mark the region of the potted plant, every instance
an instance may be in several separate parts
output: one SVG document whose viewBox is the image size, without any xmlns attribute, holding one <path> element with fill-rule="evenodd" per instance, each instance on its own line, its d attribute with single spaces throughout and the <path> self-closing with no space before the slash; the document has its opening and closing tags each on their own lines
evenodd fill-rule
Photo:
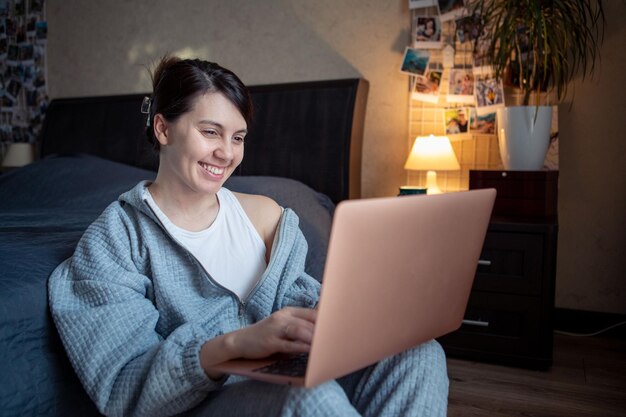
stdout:
<svg viewBox="0 0 626 417">
<path fill-rule="evenodd" d="M 604 14 L 601 0 L 472 0 L 468 6 L 470 15 L 475 16 L 483 36 L 474 42 L 474 52 L 479 46 L 478 42 L 486 42 L 486 59 L 492 66 L 496 79 L 502 80 L 507 88 L 507 102 L 516 101 L 519 105 L 499 109 L 497 115 L 499 146 L 505 169 L 518 170 L 541 170 L 549 142 L 553 97 L 558 102 L 566 96 L 569 82 L 577 75 L 587 76 L 593 72 L 603 35 Z"/>
</svg>

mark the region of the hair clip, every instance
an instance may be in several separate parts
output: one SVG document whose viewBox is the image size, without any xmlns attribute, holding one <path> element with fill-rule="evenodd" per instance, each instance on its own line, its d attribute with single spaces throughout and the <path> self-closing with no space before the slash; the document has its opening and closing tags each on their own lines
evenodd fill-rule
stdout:
<svg viewBox="0 0 626 417">
<path fill-rule="evenodd" d="M 151 105 L 152 101 L 150 97 L 146 96 L 143 99 L 141 106 L 141 113 L 143 114 L 147 114 L 146 127 L 150 127 L 150 115 Z"/>
<path fill-rule="evenodd" d="M 150 114 L 151 100 L 151 98 L 147 96 L 146 95 L 143 99 L 141 106 L 141 113 L 146 114 Z"/>
</svg>

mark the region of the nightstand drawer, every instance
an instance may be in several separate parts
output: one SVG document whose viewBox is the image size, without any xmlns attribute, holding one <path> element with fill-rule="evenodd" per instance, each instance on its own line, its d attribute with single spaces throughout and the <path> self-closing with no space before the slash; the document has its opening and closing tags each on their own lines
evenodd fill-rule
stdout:
<svg viewBox="0 0 626 417">
<path fill-rule="evenodd" d="M 466 311 L 464 323 L 460 329 L 441 338 L 439 340 L 447 351 L 465 356 L 473 356 L 477 359 L 492 360 L 498 359 L 493 355 L 502 355 L 514 357 L 529 357 L 544 358 L 549 361 L 551 357 L 551 345 L 542 333 L 546 326 L 542 322 L 550 319 L 540 315 L 540 299 L 533 297 L 475 292 L 471 296 Z"/>
<path fill-rule="evenodd" d="M 520 233 L 500 231 L 489 231 L 486 236 L 481 254 L 473 289 L 492 292 L 503 292 L 515 294 L 538 295 L 541 291 L 544 243 L 544 235 L 537 233 Z"/>
<path fill-rule="evenodd" d="M 439 339 L 449 356 L 467 359 L 542 369 L 549 367 L 552 361 L 554 291 L 557 227 L 557 223 L 550 221 L 515 221 L 503 218 L 492 218 L 487 232 L 479 265 L 465 315 L 465 323 L 456 331 Z"/>
</svg>

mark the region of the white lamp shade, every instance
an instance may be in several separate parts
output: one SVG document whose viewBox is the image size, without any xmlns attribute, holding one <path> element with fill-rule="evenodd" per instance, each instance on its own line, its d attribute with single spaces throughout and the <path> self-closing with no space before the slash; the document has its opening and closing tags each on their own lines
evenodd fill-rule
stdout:
<svg viewBox="0 0 626 417">
<path fill-rule="evenodd" d="M 452 148 L 449 138 L 445 136 L 437 136 L 431 135 L 427 137 L 417 137 L 405 164 L 404 168 L 408 170 L 459 170 L 460 166 Z"/>
<path fill-rule="evenodd" d="M 7 152 L 2 162 L 2 167 L 7 168 L 11 168 L 20 167 L 28 164 L 34 161 L 34 148 L 32 144 L 28 143 L 11 143 L 8 148 Z"/>
</svg>

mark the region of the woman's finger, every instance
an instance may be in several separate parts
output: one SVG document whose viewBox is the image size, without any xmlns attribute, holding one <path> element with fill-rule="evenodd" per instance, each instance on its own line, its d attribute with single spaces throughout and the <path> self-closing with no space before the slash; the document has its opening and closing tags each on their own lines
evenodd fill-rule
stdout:
<svg viewBox="0 0 626 417">
<path fill-rule="evenodd" d="M 283 340 L 280 348 L 280 352 L 285 353 L 305 353 L 310 351 L 310 344 L 297 341 Z"/>
<path fill-rule="evenodd" d="M 303 320 L 298 320 L 300 321 L 292 322 L 285 326 L 283 330 L 283 339 L 294 341 L 302 342 L 307 344 L 311 344 L 313 339 L 314 329 L 314 324 Z"/>
<path fill-rule="evenodd" d="M 300 341 L 309 344 L 312 342 L 314 328 L 314 324 L 305 320 L 299 319 L 297 320 L 293 320 L 283 326 L 280 337 L 284 339 L 295 341 Z"/>
<path fill-rule="evenodd" d="M 309 321 L 310 322 L 315 323 L 317 316 L 317 310 L 308 308 L 294 307 L 286 307 L 279 311 L 279 312 L 293 317 Z"/>
</svg>

